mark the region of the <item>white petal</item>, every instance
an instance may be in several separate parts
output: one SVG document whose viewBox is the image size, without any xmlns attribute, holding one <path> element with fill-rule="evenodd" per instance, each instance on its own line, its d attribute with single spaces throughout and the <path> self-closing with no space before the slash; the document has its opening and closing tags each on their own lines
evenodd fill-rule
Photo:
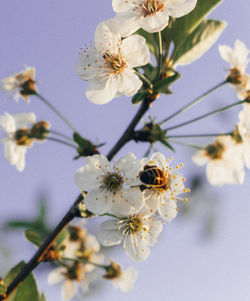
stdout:
<svg viewBox="0 0 250 301">
<path fill-rule="evenodd" d="M 168 222 L 170 222 L 176 217 L 177 213 L 177 208 L 176 201 L 171 199 L 166 199 L 164 203 L 160 205 L 159 212 L 162 217 L 163 218 Z"/>
<path fill-rule="evenodd" d="M 148 248 L 143 240 L 137 237 L 137 235 L 128 235 L 125 237 L 124 244 L 124 248 L 126 252 L 127 255 L 134 261 L 142 261 L 146 260 L 150 253 L 150 249 Z"/>
<path fill-rule="evenodd" d="M 116 193 L 116 195 L 113 199 L 112 212 L 117 215 L 119 215 L 126 216 L 139 211 L 143 204 L 143 195 L 139 188 L 135 187 L 136 188 L 132 188 L 124 189 Z"/>
<path fill-rule="evenodd" d="M 94 77 L 100 71 L 99 67 L 100 67 L 104 64 L 104 60 L 103 59 L 100 55 L 97 50 L 92 48 L 88 48 L 81 53 L 79 55 L 78 61 L 76 67 L 76 73 L 84 80 L 88 80 Z"/>
<path fill-rule="evenodd" d="M 112 53 L 118 53 L 120 44 L 121 42 L 121 38 L 119 30 L 119 22 L 114 19 L 109 19 L 105 21 L 100 23 L 97 27 L 95 33 L 95 47 L 96 45 L 98 52 L 99 50 L 102 54 L 108 51 Z"/>
<path fill-rule="evenodd" d="M 192 158 L 192 159 L 196 164 L 202 166 L 200 165 L 204 165 L 208 162 L 209 158 L 206 153 L 207 153 L 206 150 L 201 150 L 197 152 Z"/>
<path fill-rule="evenodd" d="M 155 14 L 144 17 L 140 19 L 139 23 L 143 30 L 144 30 L 150 33 L 158 32 L 163 30 L 168 24 L 169 17 L 168 12 L 167 10 L 163 10 L 165 11 L 155 13 Z"/>
<path fill-rule="evenodd" d="M 91 190 L 97 189 L 100 187 L 101 183 L 101 176 L 106 173 L 110 171 L 110 164 L 106 157 L 105 157 L 101 155 L 94 155 L 86 158 L 86 163 L 82 168 L 78 169 L 75 175 L 75 182 L 78 187 L 82 190 L 90 191 Z"/>
<path fill-rule="evenodd" d="M 63 301 L 67 301 L 73 298 L 76 293 L 77 293 L 78 287 L 77 283 L 75 281 L 67 280 L 64 282 L 62 296 L 63 297 Z"/>
<path fill-rule="evenodd" d="M 123 239 L 123 235 L 122 235 L 121 231 L 118 230 L 119 226 L 118 224 L 118 220 L 108 220 L 101 224 L 97 235 L 98 239 L 101 243 L 102 245 L 107 247 L 110 246 L 117 245 L 121 243 Z"/>
<path fill-rule="evenodd" d="M 128 292 L 132 290 L 135 282 L 136 281 L 138 276 L 138 272 L 132 267 L 129 267 L 129 268 L 124 271 L 123 270 L 121 277 L 117 280 L 119 281 L 118 284 L 120 289 L 124 292 Z"/>
<path fill-rule="evenodd" d="M 161 196 L 160 197 L 159 193 L 152 191 L 154 190 L 146 189 L 144 192 L 145 202 L 146 204 L 151 210 L 155 211 L 159 208 L 160 204 Z"/>
<path fill-rule="evenodd" d="M 118 161 L 114 164 L 114 170 L 117 170 L 123 173 L 123 179 L 127 185 L 138 185 L 134 182 L 136 182 L 141 168 L 141 163 L 140 161 L 136 159 L 135 155 L 131 153 L 128 153 L 127 155 L 123 157 Z"/>
<path fill-rule="evenodd" d="M 18 147 L 18 159 L 16 165 L 18 171 L 22 172 L 24 170 L 25 166 L 25 156 L 27 149 L 26 147 Z"/>
<path fill-rule="evenodd" d="M 112 4 L 113 10 L 117 13 L 121 12 L 126 11 L 132 6 L 130 5 L 133 5 L 131 0 L 123 1 L 125 0 L 112 0 Z"/>
<path fill-rule="evenodd" d="M 65 280 L 65 276 L 63 275 L 66 271 L 66 268 L 64 267 L 60 267 L 58 268 L 57 268 L 51 271 L 48 276 L 48 283 L 51 285 L 56 284 Z"/>
<path fill-rule="evenodd" d="M 187 14 L 192 11 L 195 7 L 197 2 L 197 0 L 169 0 L 171 1 L 166 1 L 166 7 L 168 11 L 169 9 L 169 15 L 175 18 L 178 18 L 183 16 Z"/>
<path fill-rule="evenodd" d="M 106 80 L 104 79 L 102 80 L 95 77 L 95 78 L 90 79 L 89 83 L 86 90 L 86 96 L 92 103 L 99 104 L 105 104 L 109 102 L 115 97 L 118 90 L 117 81 L 115 77 L 110 77 Z"/>
<path fill-rule="evenodd" d="M 16 127 L 15 120 L 13 116 L 7 113 L 4 114 L 6 115 L 0 116 L 0 126 L 8 133 L 14 133 L 16 131 Z"/>
<path fill-rule="evenodd" d="M 14 118 L 16 123 L 16 127 L 17 129 L 22 128 L 27 126 L 27 124 L 34 124 L 36 121 L 36 115 L 33 113 L 21 113 L 13 115 Z"/>
<path fill-rule="evenodd" d="M 159 220 L 154 218 L 152 218 L 148 221 L 148 225 L 149 229 L 147 232 L 147 234 L 144 238 L 147 244 L 147 245 L 152 246 L 156 243 L 159 235 L 162 231 L 163 227 L 162 221 Z"/>
<path fill-rule="evenodd" d="M 121 55 L 126 59 L 127 67 L 132 68 L 146 65 L 150 60 L 150 54 L 148 46 L 147 46 L 145 38 L 141 36 L 135 34 L 135 35 L 130 36 L 122 41 L 121 50 Z"/>
<path fill-rule="evenodd" d="M 11 165 L 15 165 L 17 163 L 19 156 L 18 152 L 17 151 L 17 146 L 14 142 L 10 140 L 6 140 L 6 142 L 4 144 L 4 153 L 5 157 L 9 162 Z"/>
<path fill-rule="evenodd" d="M 122 37 L 127 37 L 134 33 L 135 32 L 140 28 L 140 24 L 139 24 L 141 17 L 140 15 L 134 13 L 133 9 L 129 9 L 128 11 L 122 12 L 117 14 L 115 18 L 119 23 L 120 33 Z"/>
<path fill-rule="evenodd" d="M 87 209 L 97 215 L 102 214 L 108 212 L 110 212 L 112 205 L 112 196 L 110 192 L 102 191 L 101 189 L 99 190 L 95 190 L 89 191 L 84 201 L 85 204 Z"/>
<path fill-rule="evenodd" d="M 118 75 L 117 80 L 117 88 L 119 93 L 128 96 L 130 96 L 134 94 L 140 89 L 142 85 L 142 81 L 139 78 L 135 73 L 133 69 L 126 68 Z"/>
</svg>

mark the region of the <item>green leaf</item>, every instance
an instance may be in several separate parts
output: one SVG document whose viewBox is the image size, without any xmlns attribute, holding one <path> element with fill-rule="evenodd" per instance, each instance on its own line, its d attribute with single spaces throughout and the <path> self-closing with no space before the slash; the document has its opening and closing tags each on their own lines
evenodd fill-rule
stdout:
<svg viewBox="0 0 250 301">
<path fill-rule="evenodd" d="M 64 231 L 63 229 L 57 237 L 55 241 L 57 247 L 58 246 L 59 246 L 65 239 L 68 234 L 68 232 L 65 228 Z"/>
<path fill-rule="evenodd" d="M 175 66 L 178 65 L 185 65 L 190 63 L 196 60 L 202 56 L 216 41 L 219 37 L 225 28 L 227 23 L 214 20 L 206 20 L 201 23 L 187 38 L 183 40 L 182 44 L 177 48 L 176 48 L 172 57 L 173 62 Z"/>
<path fill-rule="evenodd" d="M 75 132 L 73 135 L 73 138 L 76 143 L 80 146 L 81 146 L 85 145 L 86 141 L 85 139 L 81 137 L 78 133 Z"/>
<path fill-rule="evenodd" d="M 0 297 L 2 294 L 3 296 L 6 291 L 6 288 L 4 284 L 0 284 Z"/>
<path fill-rule="evenodd" d="M 161 140 L 160 142 L 165 146 L 171 150 L 171 151 L 175 152 L 175 149 L 171 146 L 173 145 L 171 145 L 165 140 Z"/>
<path fill-rule="evenodd" d="M 198 0 L 195 9 L 190 13 L 180 18 L 177 18 L 173 24 L 173 26 L 171 32 L 172 38 L 174 42 L 176 47 L 180 44 L 184 38 L 195 30 L 195 29 L 203 20 L 216 6 L 222 2 L 222 0 Z"/>
<path fill-rule="evenodd" d="M 143 30 L 144 29 L 140 29 L 135 33 L 142 36 L 145 38 L 145 39 L 151 53 L 155 55 L 154 42 L 154 37 L 152 33 L 149 33 Z"/>
<path fill-rule="evenodd" d="M 175 72 L 174 75 L 168 77 L 164 79 L 160 80 L 156 83 L 155 82 L 154 89 L 157 91 L 161 93 L 167 94 L 171 94 L 172 93 L 170 89 L 169 89 L 172 84 L 177 80 L 180 78 L 180 74 L 177 72 Z"/>
<path fill-rule="evenodd" d="M 24 232 L 24 234 L 26 239 L 38 247 L 40 247 L 43 242 L 39 234 L 32 230 L 29 229 Z"/>
<path fill-rule="evenodd" d="M 144 69 L 144 76 L 152 82 L 154 81 L 156 77 L 158 72 L 157 67 L 155 67 L 151 64 L 150 63 L 142 67 L 143 71 Z"/>
<path fill-rule="evenodd" d="M 35 301 L 39 301 L 40 297 L 39 298 L 39 293 L 37 287 L 36 281 L 32 273 L 31 272 L 25 279 L 11 295 L 7 299 L 7 301 Z M 4 281 L 6 286 L 10 284 L 23 268 L 25 266 L 25 262 L 22 261 L 10 270 Z"/>
<path fill-rule="evenodd" d="M 132 103 L 136 105 L 137 104 L 144 100 L 145 94 L 145 92 L 141 91 L 140 91 L 134 95 L 131 101 L 132 101 Z"/>
</svg>

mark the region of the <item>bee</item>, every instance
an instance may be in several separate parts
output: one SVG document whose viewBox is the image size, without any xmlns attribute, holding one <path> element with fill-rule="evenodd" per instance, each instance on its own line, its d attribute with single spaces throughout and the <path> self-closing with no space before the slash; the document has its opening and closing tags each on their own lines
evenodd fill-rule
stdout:
<svg viewBox="0 0 250 301">
<path fill-rule="evenodd" d="M 156 166 L 147 165 L 143 168 L 145 169 L 139 173 L 139 178 L 143 184 L 146 184 L 141 187 L 143 189 L 149 188 L 146 186 L 150 186 L 150 188 L 160 188 L 166 190 L 169 188 L 170 180 L 170 178 L 168 174 L 167 174 L 161 169 Z"/>
</svg>

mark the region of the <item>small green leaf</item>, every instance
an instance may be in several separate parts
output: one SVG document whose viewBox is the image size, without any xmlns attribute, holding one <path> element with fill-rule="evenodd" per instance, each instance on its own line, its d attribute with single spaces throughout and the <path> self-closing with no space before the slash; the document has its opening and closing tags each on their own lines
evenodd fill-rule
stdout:
<svg viewBox="0 0 250 301">
<path fill-rule="evenodd" d="M 79 135 L 79 134 L 75 132 L 73 135 L 74 142 L 75 141 L 79 146 L 83 146 L 86 142 L 86 140 Z"/>
<path fill-rule="evenodd" d="M 140 91 L 134 95 L 132 99 L 132 102 L 133 104 L 137 104 L 144 100 L 145 94 L 144 92 Z"/>
<path fill-rule="evenodd" d="M 155 82 L 154 89 L 157 91 L 161 93 L 167 94 L 171 94 L 172 93 L 170 89 L 169 88 L 174 82 L 180 78 L 180 74 L 177 72 L 175 72 L 175 74 L 164 79 L 160 80 L 156 83 Z"/>
<path fill-rule="evenodd" d="M 25 279 L 11 295 L 7 299 L 7 301 L 35 301 L 39 301 L 39 293 L 37 288 L 36 281 L 33 275 L 34 274 L 29 274 Z M 25 265 L 25 262 L 22 261 L 10 270 L 4 281 L 6 286 L 8 286 L 14 279 L 18 275 Z"/>
<path fill-rule="evenodd" d="M 160 142 L 165 146 L 174 152 L 175 152 L 175 149 L 171 146 L 173 145 L 171 145 L 165 140 L 161 140 Z"/>
<path fill-rule="evenodd" d="M 186 38 L 186 36 L 193 32 L 196 28 L 213 9 L 223 1 L 224 0 L 198 0 L 195 9 L 190 13 L 180 18 L 177 18 L 173 24 L 172 30 L 171 31 L 171 35 L 176 47 L 181 43 L 182 43 L 182 40 Z"/>
<path fill-rule="evenodd" d="M 154 82 L 154 81 L 156 77 L 158 72 L 157 68 L 153 66 L 153 65 L 149 63 L 149 64 L 146 65 L 141 68 L 144 70 L 144 76 L 152 82 Z"/>
<path fill-rule="evenodd" d="M 24 232 L 24 234 L 26 239 L 38 247 L 40 247 L 43 242 L 39 234 L 32 230 L 29 229 Z"/>
<path fill-rule="evenodd" d="M 172 57 L 173 62 L 175 66 L 178 65 L 185 65 L 190 63 L 196 60 L 202 56 L 216 41 L 219 37 L 225 28 L 227 23 L 214 20 L 206 20 L 201 23 L 187 38 L 183 40 L 182 44 L 180 44 L 178 48 L 176 48 Z"/>
<path fill-rule="evenodd" d="M 59 246 L 65 239 L 68 234 L 68 232 L 65 228 L 64 231 L 63 229 L 57 237 L 55 241 L 57 247 L 58 246 Z"/>
</svg>

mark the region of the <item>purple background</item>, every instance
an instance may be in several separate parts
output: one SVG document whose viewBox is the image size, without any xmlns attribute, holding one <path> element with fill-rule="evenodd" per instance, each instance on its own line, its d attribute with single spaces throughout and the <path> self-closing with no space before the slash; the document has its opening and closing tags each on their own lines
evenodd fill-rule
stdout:
<svg viewBox="0 0 250 301">
<path fill-rule="evenodd" d="M 134 300 L 156 300 L 183 301 L 234 300 L 248 301 L 250 297 L 250 220 L 249 189 L 248 184 L 250 179 L 248 171 L 244 185 L 219 188 L 208 186 L 195 203 L 199 204 L 189 217 L 177 219 L 165 227 L 158 245 L 154 248 L 148 260 L 134 265 L 139 271 L 139 278 L 133 291 L 127 295 L 111 289 L 111 284 L 105 282 L 101 291 L 94 291 L 86 296 L 86 300 L 126 300 L 130 297 Z M 85 97 L 86 84 L 77 77 L 74 72 L 79 48 L 93 39 L 95 28 L 99 22 L 114 16 L 110 0 L 81 0 L 48 0 L 44 1 L 24 0 L 1 0 L 0 5 L 0 34 L 1 38 L 0 57 L 0 79 L 23 69 L 24 65 L 36 66 L 40 92 L 52 102 L 60 111 L 66 115 L 85 137 L 107 144 L 102 150 L 105 155 L 119 137 L 137 109 L 131 103 L 129 98 L 121 97 L 104 106 L 98 106 L 90 103 Z M 30 149 L 27 155 L 27 162 L 24 172 L 20 173 L 3 158 L 3 152 L 1 147 L 0 165 L 1 169 L 0 200 L 1 208 L 0 215 L 2 223 L 9 218 L 34 216 L 36 212 L 38 194 L 44 193 L 48 200 L 50 225 L 55 225 L 63 215 L 79 192 L 74 183 L 74 171 L 83 164 L 84 160 L 72 161 L 73 151 L 67 147 L 48 142 Z M 150 111 L 151 116 L 157 116 L 160 120 L 212 86 L 223 80 L 228 65 L 221 60 L 217 48 L 217 43 L 206 55 L 191 65 L 177 69 L 183 74 L 181 80 L 173 86 L 174 95 L 168 96 L 161 96 Z M 249 2 L 245 0 L 232 1 L 228 0 L 215 10 L 210 17 L 228 21 L 228 26 L 218 43 L 232 46 L 238 37 L 250 47 L 249 22 Z M 23 259 L 29 260 L 35 249 L 23 239 L 21 232 L 14 234 L 1 232 L 1 248 L 13 248 L 7 257 L 0 254 L 0 272 L 2 276 L 16 261 Z M 20 102 L 16 104 L 2 94 L 0 98 L 0 113 L 35 112 L 39 119 L 49 120 L 55 129 L 71 134 L 68 128 L 42 103 L 34 97 L 30 105 Z M 195 108 L 173 120 L 172 125 L 236 101 L 235 93 L 230 87 L 224 87 Z M 230 112 L 194 124 L 173 133 L 205 133 L 231 130 L 237 118 L 237 108 Z M 187 178 L 195 172 L 204 172 L 205 168 L 199 168 L 192 163 L 191 156 L 193 151 L 184 147 L 176 147 L 175 162 L 182 161 L 185 165 L 182 171 Z M 209 240 L 199 240 L 200 232 L 207 210 L 214 210 L 217 218 L 215 233 Z M 60 286 L 47 288 L 47 272 L 40 269 L 39 278 L 39 288 L 44 290 L 49 301 L 59 300 Z M 128 151 L 133 151 L 140 159 L 145 151 L 145 145 L 129 143 L 116 158 Z M 122 249 L 111 250 L 113 258 L 119 260 L 126 266 L 133 264 L 126 256 Z M 208 205 L 204 200 L 211 193 L 216 196 L 214 202 Z M 95 229 L 94 222 L 100 223 L 101 218 L 90 221 L 90 228 Z M 159 150 L 171 155 L 166 149 L 157 146 Z"/>
</svg>

